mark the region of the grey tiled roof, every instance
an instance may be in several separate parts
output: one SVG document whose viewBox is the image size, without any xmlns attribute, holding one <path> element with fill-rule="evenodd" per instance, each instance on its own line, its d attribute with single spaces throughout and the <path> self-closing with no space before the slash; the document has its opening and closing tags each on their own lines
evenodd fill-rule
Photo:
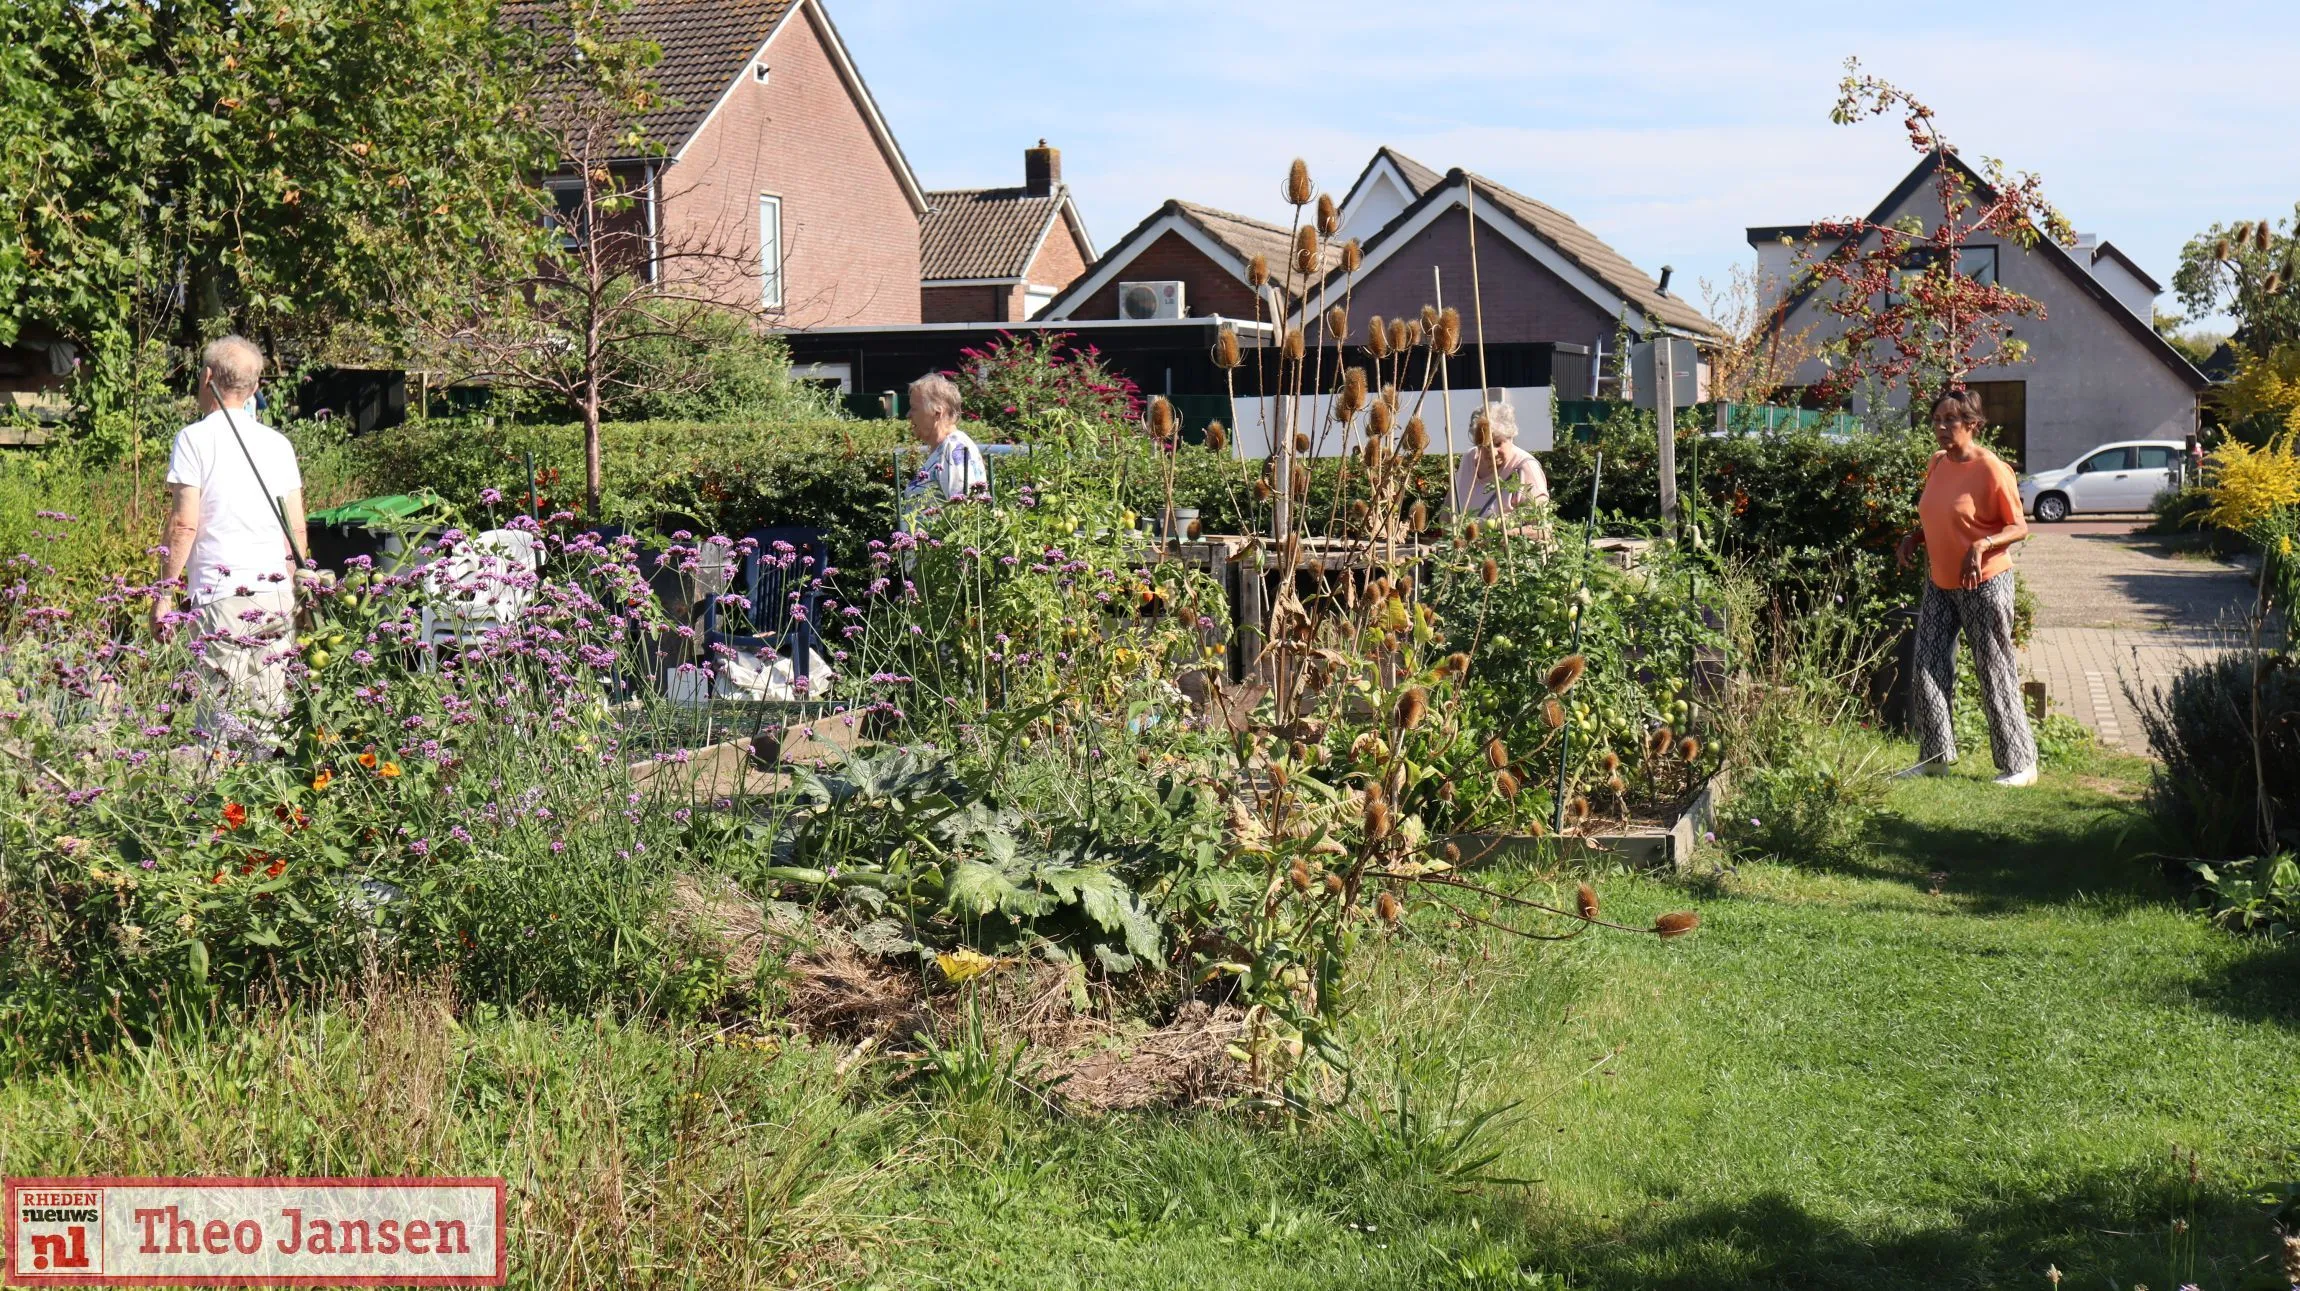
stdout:
<svg viewBox="0 0 2300 1291">
<path fill-rule="evenodd" d="M 1478 196 L 1493 202 L 1633 307 L 1678 330 L 1712 336 L 1722 335 L 1722 329 L 1679 296 L 1662 294 L 1653 278 L 1563 212 L 1482 177 L 1471 175 Z"/>
<path fill-rule="evenodd" d="M 922 278 L 927 281 L 953 279 L 1019 278 L 1025 274 L 1041 243 L 1042 236 L 1059 214 L 1067 190 L 1058 188 L 1051 195 L 1037 196 L 1024 187 L 931 191 L 926 195 L 932 209 L 921 222 Z"/>
</svg>

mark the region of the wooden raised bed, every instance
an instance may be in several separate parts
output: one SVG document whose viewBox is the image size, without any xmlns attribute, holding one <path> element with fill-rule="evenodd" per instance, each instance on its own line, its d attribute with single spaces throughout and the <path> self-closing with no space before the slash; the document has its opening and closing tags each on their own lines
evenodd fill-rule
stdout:
<svg viewBox="0 0 2300 1291">
<path fill-rule="evenodd" d="M 1729 782 L 1722 770 L 1705 782 L 1681 807 L 1663 821 L 1633 821 L 1624 826 L 1609 826 L 1583 834 L 1569 834 L 1558 851 L 1565 857 L 1607 857 L 1641 867 L 1683 869 L 1690 863 L 1696 846 L 1715 819 Z M 1538 859 L 1545 853 L 1545 840 L 1522 834 L 1459 834 L 1443 839 L 1458 846 L 1465 866 Z"/>
</svg>

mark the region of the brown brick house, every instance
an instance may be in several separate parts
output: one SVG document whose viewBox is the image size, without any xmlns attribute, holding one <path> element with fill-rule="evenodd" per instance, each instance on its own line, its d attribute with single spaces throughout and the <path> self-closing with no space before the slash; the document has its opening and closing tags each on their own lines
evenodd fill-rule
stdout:
<svg viewBox="0 0 2300 1291">
<path fill-rule="evenodd" d="M 1178 282 L 1180 317 L 1256 318 L 1256 299 L 1248 284 L 1249 266 L 1256 255 L 1267 257 L 1273 276 L 1281 280 L 1291 251 L 1291 237 L 1284 227 L 1192 203 L 1170 199 L 1133 229 L 1048 304 L 1040 316 L 1049 319 L 1114 319 L 1124 317 L 1119 307 L 1122 283 Z"/>
<path fill-rule="evenodd" d="M 640 122 L 649 146 L 614 162 L 619 178 L 645 195 L 634 215 L 657 262 L 676 275 L 683 247 L 736 257 L 741 274 L 712 273 L 712 290 L 736 307 L 760 311 L 773 326 L 796 327 L 912 323 L 919 321 L 920 218 L 928 211 L 926 197 L 820 0 L 636 0 L 620 20 L 626 30 L 657 42 L 663 53 L 653 72 L 667 103 Z M 565 177 L 548 181 L 569 210 L 568 195 L 581 181 Z"/>
<path fill-rule="evenodd" d="M 929 191 L 930 210 L 921 222 L 922 266 L 921 313 L 924 323 L 1026 321 L 1081 274 L 1095 257 L 1092 243 L 1060 172 L 1060 153 L 1042 140 L 1024 154 L 1024 185 L 1017 187 Z"/>
</svg>

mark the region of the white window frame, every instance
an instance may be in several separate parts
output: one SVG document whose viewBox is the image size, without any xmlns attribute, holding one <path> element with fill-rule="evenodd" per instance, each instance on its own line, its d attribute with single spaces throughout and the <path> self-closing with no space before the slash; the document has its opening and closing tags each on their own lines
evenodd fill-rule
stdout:
<svg viewBox="0 0 2300 1291">
<path fill-rule="evenodd" d="M 760 194 L 758 199 L 761 300 L 764 309 L 779 310 L 784 306 L 784 274 L 782 200 L 778 194 Z"/>
</svg>

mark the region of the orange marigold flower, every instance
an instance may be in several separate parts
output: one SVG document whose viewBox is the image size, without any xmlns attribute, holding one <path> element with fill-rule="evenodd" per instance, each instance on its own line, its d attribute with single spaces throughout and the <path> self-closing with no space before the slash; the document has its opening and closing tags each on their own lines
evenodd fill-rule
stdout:
<svg viewBox="0 0 2300 1291">
<path fill-rule="evenodd" d="M 223 818 L 227 829 L 237 830 L 245 824 L 247 817 L 247 810 L 244 805 L 234 802 L 227 802 L 223 808 Z"/>
<path fill-rule="evenodd" d="M 265 872 L 268 878 L 278 878 L 285 870 L 287 863 L 284 859 L 274 860 L 267 868 Z"/>
<path fill-rule="evenodd" d="M 377 755 L 371 750 L 359 754 L 357 760 L 362 767 L 369 769 L 375 769 L 378 763 Z"/>
<path fill-rule="evenodd" d="M 315 791 L 324 791 L 332 782 L 333 777 L 331 769 L 323 767 L 317 773 L 311 783 L 311 788 Z"/>
<path fill-rule="evenodd" d="M 379 769 L 380 774 L 386 778 L 397 778 L 401 773 L 401 767 L 395 762 L 388 761 L 383 763 Z"/>
<path fill-rule="evenodd" d="M 219 869 L 211 878 L 211 885 L 220 885 L 225 882 L 227 876 L 225 871 Z"/>
</svg>

